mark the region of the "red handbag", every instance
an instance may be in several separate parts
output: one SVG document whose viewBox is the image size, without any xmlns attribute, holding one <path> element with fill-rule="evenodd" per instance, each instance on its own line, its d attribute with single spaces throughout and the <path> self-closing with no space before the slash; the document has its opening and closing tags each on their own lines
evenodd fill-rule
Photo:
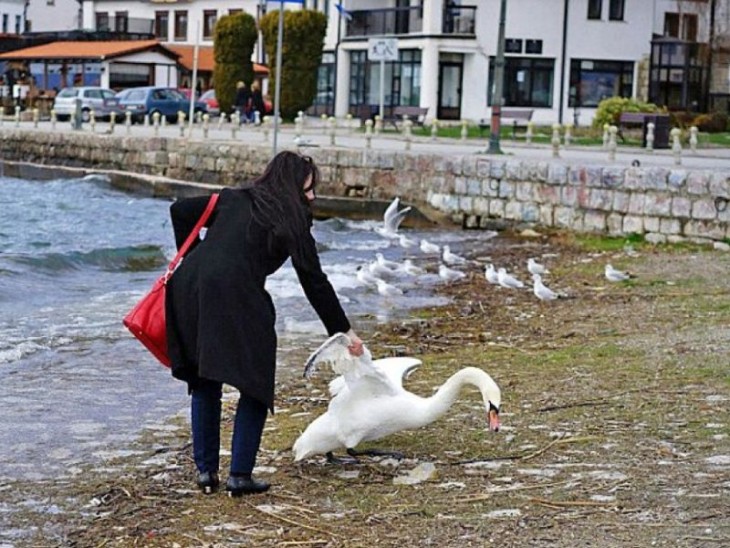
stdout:
<svg viewBox="0 0 730 548">
<path fill-rule="evenodd" d="M 205 210 L 186 240 L 170 263 L 165 273 L 155 281 L 151 289 L 123 319 L 123 323 L 140 342 L 166 367 L 170 367 L 171 363 L 168 355 L 165 312 L 165 305 L 166 283 L 180 264 L 186 252 L 198 237 L 200 231 L 214 209 L 218 198 L 218 194 L 212 194 Z"/>
</svg>

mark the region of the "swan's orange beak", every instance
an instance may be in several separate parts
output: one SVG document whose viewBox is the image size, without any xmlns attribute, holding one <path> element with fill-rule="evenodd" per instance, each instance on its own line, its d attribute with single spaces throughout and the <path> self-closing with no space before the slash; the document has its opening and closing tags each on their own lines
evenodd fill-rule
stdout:
<svg viewBox="0 0 730 548">
<path fill-rule="evenodd" d="M 489 430 L 495 432 L 499 431 L 500 426 L 499 413 L 495 408 L 491 408 L 488 413 Z"/>
</svg>

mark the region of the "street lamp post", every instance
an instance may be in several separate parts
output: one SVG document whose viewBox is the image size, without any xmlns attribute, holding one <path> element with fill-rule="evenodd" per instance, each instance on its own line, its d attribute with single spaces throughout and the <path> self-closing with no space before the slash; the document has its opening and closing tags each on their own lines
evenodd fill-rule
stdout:
<svg viewBox="0 0 730 548">
<path fill-rule="evenodd" d="M 492 96 L 492 111 L 490 127 L 490 138 L 488 152 L 490 154 L 503 154 L 500 145 L 501 113 L 501 109 L 503 101 L 503 92 L 505 57 L 505 31 L 506 9 L 506 0 L 501 0 L 500 7 L 497 50 L 495 60 L 493 95 Z"/>
</svg>

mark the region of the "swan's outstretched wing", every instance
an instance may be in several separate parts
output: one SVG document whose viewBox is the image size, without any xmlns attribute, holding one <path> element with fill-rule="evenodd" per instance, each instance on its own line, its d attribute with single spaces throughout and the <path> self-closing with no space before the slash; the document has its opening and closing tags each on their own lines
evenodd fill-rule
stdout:
<svg viewBox="0 0 730 548">
<path fill-rule="evenodd" d="M 422 363 L 419 359 L 411 357 L 391 357 L 378 359 L 373 361 L 373 366 L 382 372 L 389 380 L 395 386 L 402 388 L 402 381 L 406 378 Z"/>
<path fill-rule="evenodd" d="M 306 362 L 304 376 L 310 379 L 320 362 L 329 364 L 334 373 L 341 376 L 332 381 L 330 391 L 333 395 L 340 391 L 345 385 L 352 389 L 359 383 L 363 385 L 367 384 L 373 392 L 393 393 L 399 391 L 401 382 L 393 383 L 390 375 L 374 365 L 370 351 L 365 346 L 363 355 L 356 357 L 349 353 L 348 346 L 352 343 L 345 333 L 337 333 L 331 337 L 312 353 Z"/>
</svg>

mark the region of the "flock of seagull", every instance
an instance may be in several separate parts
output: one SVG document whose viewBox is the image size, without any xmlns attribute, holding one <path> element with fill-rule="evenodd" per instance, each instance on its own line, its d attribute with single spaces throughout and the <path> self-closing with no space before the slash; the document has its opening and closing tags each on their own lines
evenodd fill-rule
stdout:
<svg viewBox="0 0 730 548">
<path fill-rule="evenodd" d="M 406 249 L 419 249 L 425 255 L 439 257 L 438 276 L 444 283 L 452 283 L 466 278 L 467 274 L 457 268 L 476 263 L 451 251 L 448 245 L 440 246 L 425 239 L 417 241 L 399 232 L 400 225 L 412 208 L 409 206 L 399 209 L 400 200 L 397 196 L 385 210 L 382 225 L 375 228 L 375 232 L 386 238 L 397 241 L 400 246 Z M 376 253 L 374 260 L 358 267 L 357 278 L 361 284 L 376 288 L 379 294 L 385 297 L 393 297 L 403 295 L 403 290 L 395 284 L 398 278 L 420 276 L 428 273 L 426 269 L 415 264 L 412 259 L 406 259 L 401 263 L 387 259 L 382 253 Z M 569 296 L 565 293 L 554 291 L 544 284 L 543 277 L 550 272 L 545 266 L 530 257 L 527 262 L 527 269 L 532 279 L 532 292 L 540 301 L 551 301 Z M 508 289 L 525 289 L 526 284 L 502 267 L 497 268 L 491 262 L 485 266 L 485 277 L 488 283 Z M 621 282 L 634 278 L 632 274 L 615 269 L 608 263 L 605 267 L 605 278 L 611 282 Z"/>
</svg>

